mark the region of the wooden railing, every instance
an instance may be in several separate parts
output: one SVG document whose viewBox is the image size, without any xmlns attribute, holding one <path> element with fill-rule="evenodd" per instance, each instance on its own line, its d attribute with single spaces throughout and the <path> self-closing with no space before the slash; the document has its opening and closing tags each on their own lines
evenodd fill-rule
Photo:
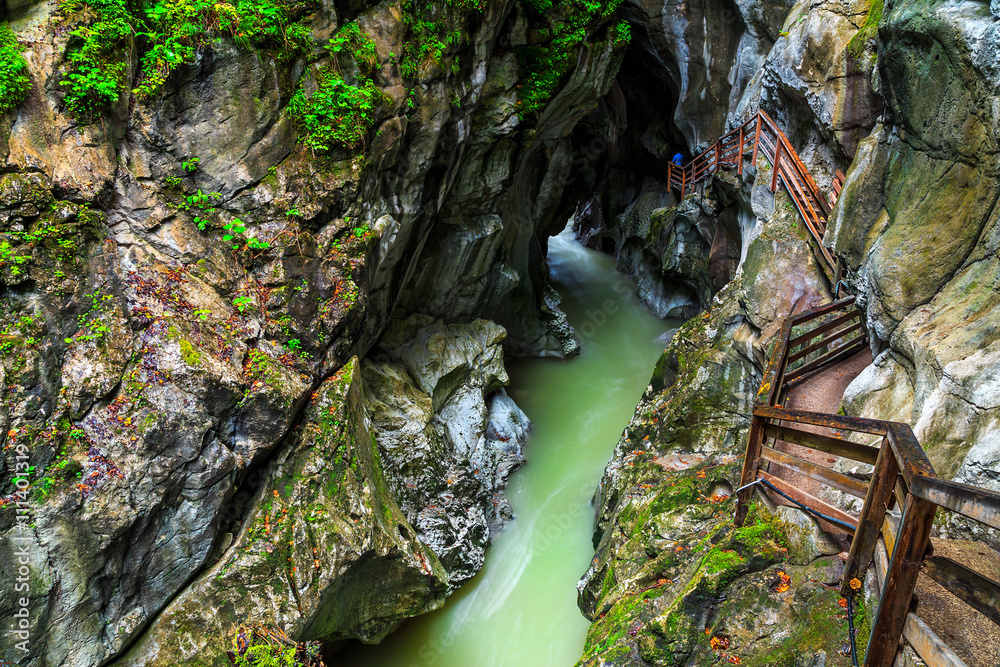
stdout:
<svg viewBox="0 0 1000 667">
<path fill-rule="evenodd" d="M 812 374 L 859 351 L 868 341 L 851 297 L 785 320 L 764 374 L 752 417 L 736 511 L 737 526 L 745 521 L 755 484 L 763 484 L 794 502 L 810 509 L 824 528 L 853 535 L 840 592 L 846 596 L 853 594 L 851 580 L 859 580 L 875 556 L 880 593 L 864 660 L 865 667 L 888 667 L 893 664 L 901 636 L 906 638 L 929 667 L 966 665 L 910 608 L 918 575 L 921 570 L 949 591 L 1000 625 L 1000 584 L 964 564 L 928 553 L 931 528 L 937 508 L 943 508 L 1000 530 L 1000 493 L 937 478 L 932 466 L 908 424 L 788 409 L 780 405 L 790 386 Z M 860 516 L 854 516 L 799 488 L 806 479 L 864 500 Z M 875 466 L 870 480 L 805 458 L 813 452 L 822 452 L 821 461 L 845 460 Z M 777 448 L 776 442 L 790 443 L 805 448 L 796 455 Z M 894 507 L 901 508 L 901 517 L 891 513 Z M 810 331 L 797 333 L 808 324 Z"/>
<path fill-rule="evenodd" d="M 746 153 L 750 153 L 751 164 L 756 164 L 758 155 L 762 155 L 770 162 L 772 170 L 770 188 L 772 192 L 776 192 L 780 181 L 786 189 L 816 244 L 820 259 L 833 285 L 840 280 L 840 268 L 836 259 L 823 244 L 828 216 L 843 183 L 843 176 L 840 171 L 835 180 L 832 200 L 824 197 L 812 176 L 785 135 L 767 113 L 761 109 L 741 125 L 727 134 L 683 167 L 669 163 L 667 177 L 670 187 L 679 190 L 682 197 L 696 185 L 721 169 L 735 169 L 742 175 Z"/>
</svg>

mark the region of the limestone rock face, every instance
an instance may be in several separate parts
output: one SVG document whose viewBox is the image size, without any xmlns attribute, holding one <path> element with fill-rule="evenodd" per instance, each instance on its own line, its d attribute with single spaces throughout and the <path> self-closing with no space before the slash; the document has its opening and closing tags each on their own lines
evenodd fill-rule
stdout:
<svg viewBox="0 0 1000 667">
<path fill-rule="evenodd" d="M 872 31 L 863 29 L 871 12 L 881 12 L 881 3 L 862 0 L 844 2 L 838 1 L 817 3 L 797 2 L 792 6 L 774 43 L 735 109 L 734 117 L 739 118 L 758 108 L 764 109 L 783 129 L 823 190 L 827 192 L 836 169 L 846 169 L 855 155 L 859 141 L 867 135 L 882 112 L 883 102 L 873 82 L 874 59 L 872 46 L 866 39 Z"/>
<path fill-rule="evenodd" d="M 228 665 L 225 651 L 234 649 L 232 625 L 278 627 L 299 639 L 329 641 L 350 637 L 377 642 L 403 618 L 433 609 L 441 605 L 449 587 L 449 577 L 432 550 L 420 541 L 394 499 L 365 411 L 360 362 L 355 358 L 313 392 L 301 423 L 290 442 L 259 474 L 246 522 L 218 560 L 166 607 L 140 641 L 116 665 Z M 237 513 L 251 498 L 233 499 L 227 509 Z"/>
<path fill-rule="evenodd" d="M 886 106 L 885 120 L 860 146 L 843 195 L 831 218 L 827 241 L 851 270 L 851 281 L 863 305 L 877 358 L 874 365 L 855 380 L 844 399 L 850 413 L 910 422 L 939 475 L 1000 490 L 1000 449 L 997 445 L 998 388 L 996 366 L 1000 343 L 997 336 L 996 294 L 998 233 L 996 202 L 1000 188 L 994 154 L 998 139 L 994 121 L 998 78 L 992 58 L 999 40 L 994 17 L 983 4 L 960 2 L 933 4 L 920 10 L 900 5 L 888 5 L 879 33 L 878 81 Z M 979 537 L 975 527 L 952 528 Z"/>
<path fill-rule="evenodd" d="M 135 647 L 162 661 L 171 623 L 186 623 L 196 595 L 216 596 L 218 619 L 190 626 L 185 637 L 210 653 L 222 646 L 219 623 L 255 618 L 318 639 L 354 636 L 376 641 L 403 618 L 429 609 L 478 567 L 489 536 L 510 514 L 500 488 L 519 461 L 527 419 L 503 392 L 502 343 L 510 354 L 570 356 L 580 349 L 546 279 L 545 238 L 564 225 L 576 203 L 569 191 L 573 129 L 612 85 L 624 50 L 603 34 L 611 16 L 593 20 L 574 60 L 536 117 L 520 113 L 524 73 L 517 49 L 548 46 L 545 32 L 530 29 L 512 0 L 487 1 L 477 19 L 443 26 L 459 32 L 439 56 L 404 74 L 399 62 L 411 33 L 398 3 L 316 3 L 303 21 L 311 45 L 303 55 L 246 47 L 227 36 L 213 36 L 148 99 L 125 91 L 105 115 L 92 121 L 68 115 L 64 92 L 74 31 L 94 16 L 53 2 L 6 2 L 3 9 L 25 50 L 32 86 L 25 101 L 0 119 L 0 458 L 5 474 L 0 494 L 0 565 L 13 567 L 17 536 L 32 538 L 31 616 L 39 622 L 29 655 L 18 653 L 9 635 L 0 639 L 2 659 L 78 667 L 110 664 Z M 383 558 L 371 566 L 409 603 L 360 609 L 349 604 L 350 557 L 325 565 L 305 589 L 293 576 L 261 606 L 239 605 L 209 579 L 237 572 L 247 582 L 263 572 L 252 558 L 226 570 L 220 560 L 253 516 L 266 516 L 263 476 L 307 455 L 296 449 L 316 393 L 355 356 L 374 387 L 360 390 L 366 401 L 383 388 L 390 421 L 401 414 L 424 422 L 448 464 L 418 476 L 428 487 L 410 494 L 404 473 L 383 468 L 390 500 L 402 505 L 404 531 L 375 526 L 383 491 L 356 490 L 356 549 Z M 288 109 L 295 90 L 315 90 L 324 71 L 341 65 L 325 46 L 351 20 L 374 42 L 373 85 L 382 93 L 364 148 L 316 155 L 304 147 Z M 365 359 L 394 319 L 402 323 L 411 315 L 446 319 L 440 346 L 422 351 L 382 346 L 379 359 Z M 17 524 L 16 452 L 25 450 L 34 479 L 25 531 Z M 125 42 L 123 81 L 138 82 L 143 39 Z M 455 514 L 439 517 L 427 508 L 444 492 L 456 497 Z M 283 507 L 306 514 L 313 491 L 300 490 Z M 14 612 L 17 601 L 7 589 L 0 593 L 0 613 Z M 278 597 L 295 595 L 306 616 L 297 618 Z M 395 427 L 377 432 L 386 453 Z M 394 369 L 380 379 L 370 369 L 381 364 Z M 435 572 L 424 574 L 419 553 Z"/>
<path fill-rule="evenodd" d="M 455 585 L 473 576 L 481 568 L 492 530 L 499 529 L 512 514 L 502 492 L 507 476 L 524 460 L 522 449 L 530 422 L 501 388 L 507 383 L 500 344 L 506 334 L 500 326 L 483 319 L 464 325 L 449 325 L 424 315 L 393 324 L 383 339 L 377 355 L 364 363 L 365 401 L 386 470 L 387 481 L 419 539 L 436 553 Z"/>
</svg>

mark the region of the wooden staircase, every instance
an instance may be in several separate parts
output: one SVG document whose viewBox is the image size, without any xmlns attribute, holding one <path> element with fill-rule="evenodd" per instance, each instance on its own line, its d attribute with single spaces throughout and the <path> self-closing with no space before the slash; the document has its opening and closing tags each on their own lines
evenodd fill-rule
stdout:
<svg viewBox="0 0 1000 667">
<path fill-rule="evenodd" d="M 1000 554 L 982 544 L 935 540 L 942 555 L 935 554 L 930 532 L 938 509 L 964 516 L 987 527 L 1000 530 L 1000 493 L 939 478 L 908 424 L 786 408 L 784 401 L 794 386 L 862 352 L 869 342 L 852 296 L 784 320 L 764 374 L 753 411 L 736 511 L 737 526 L 745 522 L 755 485 L 778 500 L 782 497 L 814 514 L 825 531 L 846 533 L 852 539 L 840 592 L 846 597 L 855 594 L 866 569 L 874 562 L 879 591 L 878 604 L 869 637 L 861 637 L 865 667 L 890 667 L 904 638 L 929 667 L 969 667 L 939 635 L 960 636 L 949 629 L 975 630 L 988 650 L 962 645 L 962 654 L 977 656 L 976 665 L 1000 667 Z M 755 165 L 760 154 L 771 164 L 770 188 L 773 193 L 783 184 L 815 243 L 814 251 L 837 294 L 843 269 L 822 242 L 830 212 L 844 185 L 844 173 L 837 170 L 830 199 L 824 196 L 787 138 L 767 113 L 761 110 L 684 166 L 669 165 L 667 176 L 670 187 L 679 191 L 682 197 L 719 170 L 734 169 L 742 175 L 747 157 Z M 857 517 L 801 489 L 827 487 L 864 502 Z M 938 632 L 919 615 L 922 609 L 932 613 L 936 592 L 929 592 L 930 584 L 952 599 L 950 610 L 935 622 Z M 859 464 L 874 466 L 870 478 L 845 472 Z"/>
<path fill-rule="evenodd" d="M 968 665 L 940 636 L 952 625 L 972 626 L 986 624 L 984 647 L 961 646 L 962 654 L 996 656 L 1000 610 L 999 555 L 981 543 L 974 552 L 950 541 L 939 542 L 937 555 L 929 537 L 938 508 L 956 513 L 994 529 L 1000 529 L 1000 493 L 939 478 L 908 424 L 789 409 L 783 405 L 791 387 L 862 350 L 868 342 L 852 297 L 785 319 L 764 374 L 753 412 L 740 489 L 737 495 L 736 524 L 743 525 L 755 485 L 763 485 L 816 515 L 822 528 L 852 536 L 840 593 L 850 596 L 874 559 L 880 594 L 870 636 L 860 638 L 866 667 L 893 666 L 902 637 L 930 667 L 962 667 Z M 864 501 L 858 517 L 802 490 L 796 479 L 831 488 Z M 922 591 L 931 580 L 956 600 L 945 620 L 938 619 L 934 628 L 920 616 L 922 608 L 932 609 L 933 595 Z M 870 479 L 842 471 L 858 464 L 875 466 Z M 798 446 L 797 452 L 813 452 L 820 456 L 789 454 L 784 442 Z M 996 667 L 994 656 L 974 663 Z"/>
<path fill-rule="evenodd" d="M 834 196 L 829 199 L 823 195 L 810 173 L 785 135 L 765 111 L 759 110 L 740 126 L 724 136 L 684 166 L 669 164 L 667 177 L 670 188 L 679 190 L 681 197 L 715 173 L 724 169 L 735 169 L 739 174 L 743 173 L 745 158 L 749 152 L 750 164 L 757 164 L 758 155 L 762 155 L 769 161 L 771 168 L 770 190 L 776 193 L 780 181 L 787 191 L 815 242 L 815 250 L 833 286 L 841 279 L 841 272 L 838 261 L 823 244 L 829 214 L 842 188 L 845 174 L 838 170 L 833 184 Z"/>
</svg>

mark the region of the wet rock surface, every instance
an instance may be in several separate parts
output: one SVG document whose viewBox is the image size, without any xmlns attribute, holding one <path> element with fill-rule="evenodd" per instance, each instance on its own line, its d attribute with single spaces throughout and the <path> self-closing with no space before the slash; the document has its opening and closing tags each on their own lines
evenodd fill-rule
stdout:
<svg viewBox="0 0 1000 667">
<path fill-rule="evenodd" d="M 761 197 L 767 179 L 757 176 L 745 183 L 729 183 L 756 203 L 756 224 L 749 231 L 746 254 L 733 279 L 714 296 L 708 309 L 679 327 L 656 366 L 651 382 L 616 448 L 596 494 L 595 558 L 578 586 L 580 607 L 593 622 L 580 665 L 691 665 L 723 660 L 745 664 L 850 664 L 840 649 L 846 634 L 846 619 L 837 605 L 838 594 L 826 584 L 838 580 L 840 563 L 828 545 L 807 528 L 808 518 L 776 515 L 759 500 L 752 519 L 741 529 L 732 524 L 733 490 L 738 484 L 749 417 L 759 384 L 763 361 L 783 317 L 817 306 L 830 296 L 808 245 L 805 231 L 784 195 Z M 683 200 L 688 209 L 700 206 L 698 194 Z"/>
<path fill-rule="evenodd" d="M 501 487 L 522 459 L 527 419 L 504 393 L 503 354 L 570 356 L 580 349 L 546 279 L 544 244 L 573 211 L 561 195 L 570 158 L 568 134 L 611 84 L 623 50 L 604 34 L 612 16 L 595 16 L 560 82 L 546 93 L 547 112 L 522 115 L 520 47 L 547 48 L 552 37 L 505 0 L 477 5 L 475 21 L 450 11 L 440 26 L 461 36 L 412 72 L 399 64 L 412 35 L 399 4 L 312 5 L 301 17 L 308 45 L 301 53 L 249 47 L 224 34 L 202 42 L 152 97 L 123 92 L 100 119 L 73 118 L 63 82 L 78 42 L 72 32 L 95 17 L 72 3 L 40 2 L 6 6 L 33 82 L 23 103 L 3 114 L 0 136 L 0 440 L 5 477 L 0 525 L 0 565 L 15 564 L 15 535 L 33 542 L 30 614 L 39 627 L 27 656 L 7 636 L 0 641 L 3 659 L 86 666 L 125 661 L 216 660 L 234 624 L 259 622 L 284 627 L 293 638 L 378 640 L 403 618 L 431 609 L 479 567 L 491 533 L 511 517 Z M 319 154 L 306 148 L 288 105 L 298 89 L 315 91 L 325 71 L 355 68 L 326 48 L 330 37 L 352 22 L 373 42 L 372 80 L 380 99 L 364 146 Z M 301 440 L 329 383 L 354 357 L 364 402 L 385 400 L 385 430 L 372 426 L 379 448 L 350 443 L 351 456 L 373 462 L 335 498 L 314 489 L 268 487 L 297 460 L 312 480 L 337 463 Z M 408 441 L 388 421 L 413 417 L 429 430 L 422 443 L 443 457 L 412 477 L 375 460 Z M 277 522 L 277 506 L 294 513 L 295 559 L 297 578 L 259 554 L 269 541 L 246 528 L 253 521 Z M 404 327 L 410 316 L 444 319 L 441 348 L 374 350 L 393 321 Z M 17 453 L 24 451 L 32 467 L 31 521 L 22 532 L 17 524 Z M 310 533 L 309 502 L 332 515 L 349 546 L 336 546 Z M 139 58 L 150 45 L 130 37 L 122 43 L 123 81 L 143 83 Z M 386 580 L 385 601 L 352 602 L 359 580 Z M 381 507 L 396 503 L 403 530 L 384 525 Z M 13 613 L 19 601 L 8 588 L 0 592 L 0 614 Z M 237 602 L 235 592 L 266 579 L 266 592 Z M 452 513 L 434 513 L 443 493 L 456 499 Z M 198 597 L 215 600 L 196 623 L 193 612 Z M 332 549 L 331 560 L 312 564 L 311 549 Z"/>
<path fill-rule="evenodd" d="M 880 30 L 877 79 L 887 108 L 883 123 L 861 143 L 843 197 L 833 213 L 827 241 L 850 269 L 851 284 L 859 294 L 876 355 L 875 364 L 855 380 L 844 399 L 848 413 L 909 422 L 940 476 L 1000 490 L 995 363 L 997 351 L 995 302 L 998 182 L 992 147 L 997 141 L 992 119 L 997 75 L 986 54 L 995 51 L 997 40 L 995 20 L 984 5 L 935 3 L 920 12 L 893 4 L 887 6 Z M 950 525 L 945 533 L 997 541 L 973 525 Z"/>
<path fill-rule="evenodd" d="M 465 325 L 449 325 L 428 316 L 415 316 L 393 325 L 383 338 L 377 354 L 364 363 L 365 403 L 387 472 L 387 481 L 421 542 L 433 549 L 456 586 L 480 570 L 491 534 L 511 518 L 511 509 L 501 493 L 509 474 L 524 461 L 522 449 L 531 423 L 501 388 L 508 382 L 502 361 L 503 328 L 484 319 Z"/>
</svg>

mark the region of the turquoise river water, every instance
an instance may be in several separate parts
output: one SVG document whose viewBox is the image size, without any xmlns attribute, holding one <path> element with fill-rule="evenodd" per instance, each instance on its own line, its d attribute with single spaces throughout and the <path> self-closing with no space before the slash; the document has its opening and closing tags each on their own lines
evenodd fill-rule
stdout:
<svg viewBox="0 0 1000 667">
<path fill-rule="evenodd" d="M 353 645 L 336 655 L 331 664 L 340 667 L 572 667 L 582 654 L 588 623 L 576 606 L 576 584 L 592 559 L 593 509 L 590 502 L 611 453 L 644 390 L 663 345 L 661 336 L 670 324 L 656 318 L 640 305 L 631 282 L 614 270 L 615 259 L 580 246 L 568 230 L 549 240 L 550 279 L 563 298 L 562 306 L 582 341 L 582 354 L 570 360 L 532 359 L 509 361 L 510 394 L 533 422 L 525 451 L 528 462 L 512 476 L 507 492 L 516 517 L 494 540 L 482 571 L 449 599 L 441 610 L 409 621 L 377 646 Z"/>
</svg>

